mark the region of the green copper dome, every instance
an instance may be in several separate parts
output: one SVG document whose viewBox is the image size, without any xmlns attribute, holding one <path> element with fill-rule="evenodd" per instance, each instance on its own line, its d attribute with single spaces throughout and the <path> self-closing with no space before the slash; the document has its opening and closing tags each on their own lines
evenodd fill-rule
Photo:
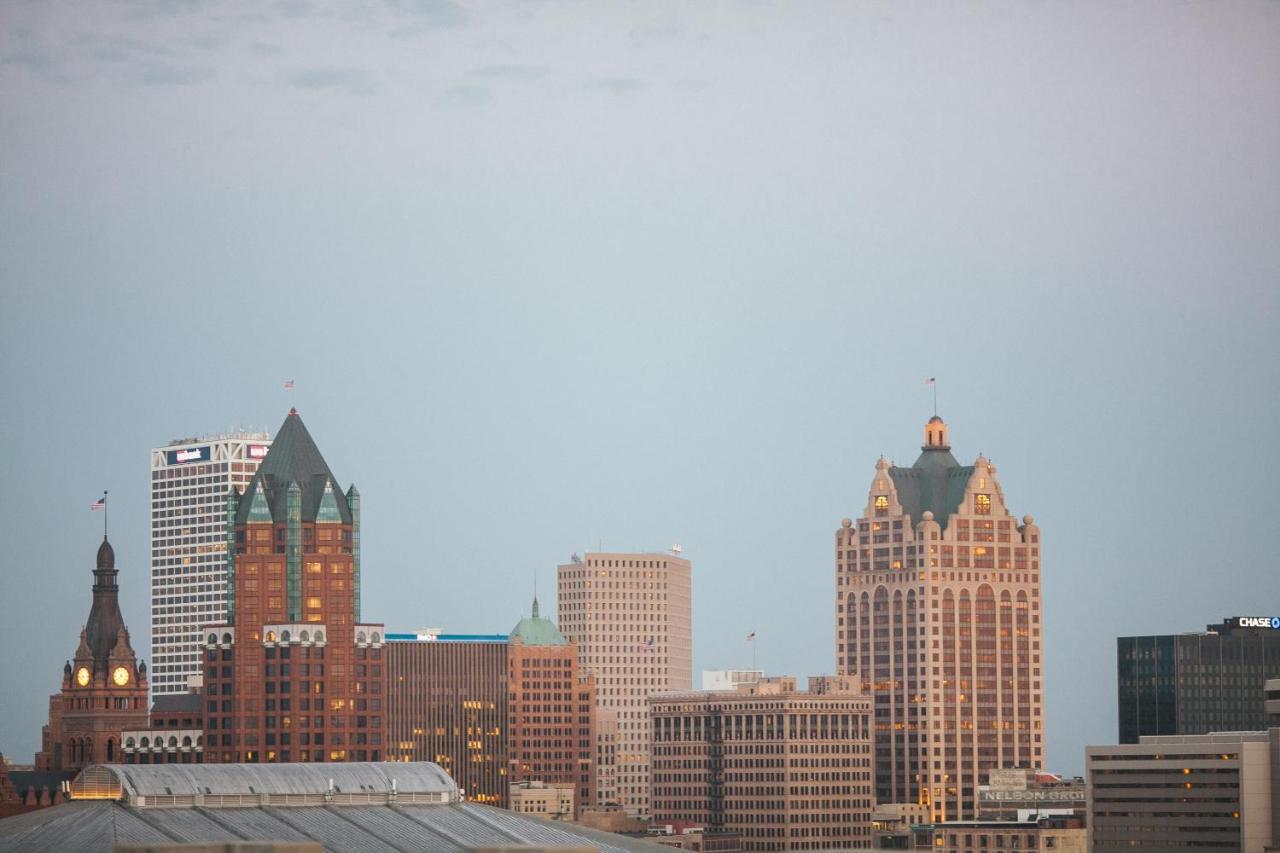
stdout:
<svg viewBox="0 0 1280 853">
<path fill-rule="evenodd" d="M 513 641 L 518 639 L 523 645 L 550 646 L 568 645 L 569 641 L 562 635 L 552 621 L 540 617 L 538 603 L 536 597 L 534 598 L 531 617 L 522 618 L 510 633 L 509 638 Z"/>
</svg>

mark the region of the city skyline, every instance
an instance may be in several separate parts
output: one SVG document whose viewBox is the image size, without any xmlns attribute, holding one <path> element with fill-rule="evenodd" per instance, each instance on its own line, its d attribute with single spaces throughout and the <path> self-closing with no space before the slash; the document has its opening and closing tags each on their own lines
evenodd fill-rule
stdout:
<svg viewBox="0 0 1280 853">
<path fill-rule="evenodd" d="M 0 751 L 21 760 L 35 751 L 46 702 L 88 606 L 84 555 L 98 545 L 101 518 L 84 507 L 107 489 L 123 611 L 148 666 L 148 452 L 173 438 L 240 426 L 271 428 L 296 404 L 341 482 L 359 482 L 365 501 L 363 609 L 391 627 L 503 632 L 527 608 L 536 571 L 544 612 L 554 612 L 551 572 L 576 550 L 663 551 L 678 542 L 693 564 L 694 670 L 750 667 L 754 631 L 760 668 L 773 675 L 833 671 L 831 532 L 865 502 L 868 459 L 910 464 L 931 406 L 930 376 L 955 445 L 998 464 L 1004 490 L 1045 528 L 1045 765 L 1082 774 L 1084 744 L 1115 741 L 1115 638 L 1182 631 L 1235 615 L 1277 611 L 1268 492 L 1280 473 L 1280 450 L 1267 435 L 1280 416 L 1280 250 L 1272 236 L 1280 211 L 1280 58 L 1275 4 L 962 8 L 656 4 L 577 15 L 552 3 L 510 8 L 389 5 L 359 21 L 307 3 L 259 12 L 157 2 L 65 13 L 33 3 L 0 11 L 0 400 L 0 474 L 10 495 L 0 519 L 0 633 L 2 690 Z"/>
</svg>

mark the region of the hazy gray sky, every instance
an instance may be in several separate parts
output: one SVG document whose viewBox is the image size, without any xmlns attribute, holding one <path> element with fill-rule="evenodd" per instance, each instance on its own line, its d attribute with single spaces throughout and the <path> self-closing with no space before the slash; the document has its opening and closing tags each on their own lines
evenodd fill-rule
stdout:
<svg viewBox="0 0 1280 853">
<path fill-rule="evenodd" d="M 1084 744 L 1115 741 L 1115 636 L 1193 630 L 1227 615 L 1280 612 L 1271 497 L 1280 474 L 1280 321 L 1280 3 L 616 3 L 564 2 L 217 3 L 161 1 L 102 4 L 3 3 L 0 12 L 0 472 L 6 495 L 0 519 L 0 752 L 28 761 L 86 614 L 101 519 L 87 504 L 107 487 L 125 614 L 138 650 L 148 653 L 148 449 L 176 437 L 245 426 L 274 430 L 295 403 L 338 478 L 364 495 L 364 614 L 391 627 L 506 632 L 528 608 L 536 570 L 544 607 L 554 613 L 554 567 L 576 550 L 683 548 L 694 564 L 695 668 L 749 664 L 746 633 L 758 631 L 759 664 L 775 674 L 834 670 L 834 529 L 863 506 L 878 455 L 912 463 L 931 404 L 923 379 L 934 375 L 957 457 L 992 457 L 1013 510 L 1043 525 L 1048 766 L 1080 773 Z"/>
</svg>

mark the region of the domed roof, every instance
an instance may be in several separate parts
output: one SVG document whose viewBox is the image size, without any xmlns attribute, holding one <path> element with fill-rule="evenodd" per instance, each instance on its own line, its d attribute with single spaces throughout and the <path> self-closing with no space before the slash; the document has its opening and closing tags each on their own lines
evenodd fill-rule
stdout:
<svg viewBox="0 0 1280 853">
<path fill-rule="evenodd" d="M 535 597 L 531 617 L 522 618 L 510 633 L 509 638 L 513 640 L 519 639 L 523 645 L 553 646 L 568 645 L 569 641 L 563 636 L 551 621 L 540 617 L 537 599 Z"/>
<path fill-rule="evenodd" d="M 96 563 L 98 569 L 114 569 L 114 551 L 105 534 L 103 540 L 97 552 Z"/>
</svg>

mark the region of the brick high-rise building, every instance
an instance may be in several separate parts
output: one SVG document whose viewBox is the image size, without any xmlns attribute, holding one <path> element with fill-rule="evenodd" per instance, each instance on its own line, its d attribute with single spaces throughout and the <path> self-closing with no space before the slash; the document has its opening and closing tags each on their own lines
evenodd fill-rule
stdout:
<svg viewBox="0 0 1280 853">
<path fill-rule="evenodd" d="M 866 848 L 871 845 L 870 824 L 873 803 L 871 703 L 855 677 L 810 679 L 809 691 L 798 691 L 793 676 L 739 683 L 735 689 L 664 694 L 652 698 L 651 810 L 654 823 L 690 822 L 710 831 L 740 833 L 744 851 L 771 851 Z"/>
<path fill-rule="evenodd" d="M 617 713 L 616 784 L 618 800 L 631 815 L 648 816 L 650 728 L 646 700 L 651 694 L 692 689 L 691 562 L 671 553 L 590 553 L 558 567 L 558 621 L 562 632 L 577 644 L 582 671 L 595 679 L 598 708 Z"/>
<path fill-rule="evenodd" d="M 359 496 L 353 485 L 344 495 L 295 409 L 290 411 L 244 494 L 232 490 L 227 497 L 227 622 L 203 627 L 206 702 L 204 762 L 381 761 L 385 749 L 383 625 L 360 622 Z"/>
<path fill-rule="evenodd" d="M 876 743 L 876 790 L 879 803 L 928 803 L 934 820 L 974 819 L 978 787 L 992 767 L 1042 767 L 1041 538 L 1031 515 L 1018 522 L 1007 508 L 994 465 L 980 454 L 971 466 L 961 466 L 950 452 L 946 424 L 936 414 L 926 425 L 921 456 L 907 469 L 879 459 L 863 512 L 856 522 L 846 518 L 835 534 L 836 574 L 836 654 L 839 673 L 860 675 L 865 689 L 874 696 Z"/>
<path fill-rule="evenodd" d="M 538 603 L 535 597 L 531 616 L 521 619 L 510 634 L 508 647 L 509 679 L 510 783 L 531 781 L 574 786 L 574 810 L 596 803 L 596 703 L 594 679 L 581 677 L 576 645 L 565 638 L 551 621 L 540 616 Z"/>
<path fill-rule="evenodd" d="M 388 634 L 388 741 L 386 759 L 392 761 L 429 761 L 438 764 L 450 774 L 468 800 L 505 808 L 509 805 L 508 759 L 510 738 L 508 703 L 508 636 L 503 634 L 444 634 L 433 631 Z"/>
<path fill-rule="evenodd" d="M 37 771 L 74 771 L 96 763 L 121 762 L 121 732 L 147 726 L 148 681 L 146 664 L 135 656 L 119 605 L 114 551 L 105 535 L 97 553 L 91 609 L 74 656 L 64 665 L 61 692 L 50 697 L 48 725 L 43 727 L 41 751 L 34 756 Z"/>
<path fill-rule="evenodd" d="M 152 657 L 151 686 L 155 697 L 187 694 L 189 677 L 203 673 L 204 639 L 201 626 L 224 620 L 227 603 L 227 528 L 226 497 L 230 489 L 245 490 L 270 446 L 269 434 L 248 432 L 177 440 L 151 451 L 151 626 Z"/>
</svg>

